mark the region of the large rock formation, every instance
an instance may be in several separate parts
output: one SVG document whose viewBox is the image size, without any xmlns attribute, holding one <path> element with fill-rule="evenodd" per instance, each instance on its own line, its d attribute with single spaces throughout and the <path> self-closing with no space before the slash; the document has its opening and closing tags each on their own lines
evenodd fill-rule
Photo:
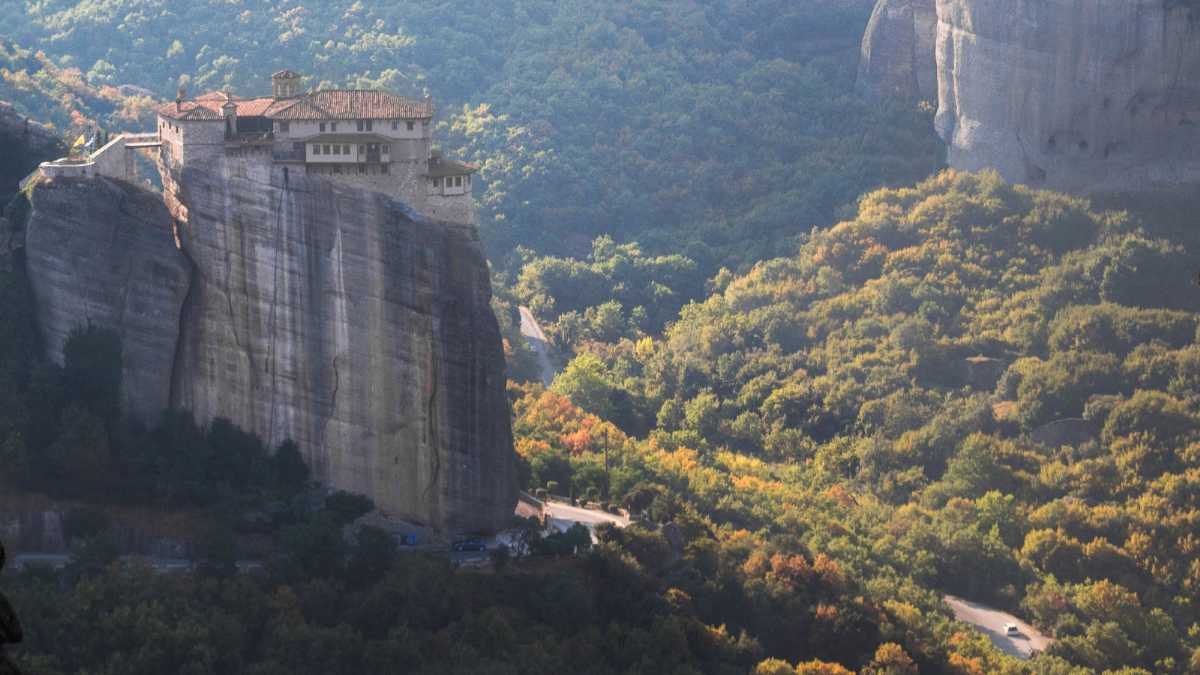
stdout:
<svg viewBox="0 0 1200 675">
<path fill-rule="evenodd" d="M 26 268 L 43 343 L 50 358 L 61 360 L 63 347 L 71 331 L 89 324 L 117 329 L 123 341 L 123 408 L 149 422 L 153 422 L 170 399 L 171 377 L 179 335 L 179 317 L 192 275 L 191 265 L 175 245 L 171 231 L 171 215 L 157 195 L 125 183 L 104 178 L 48 181 L 33 191 L 34 206 L 24 232 Z"/>
<path fill-rule="evenodd" d="M 33 209 L 25 232 L 26 264 L 49 354 L 57 357 L 64 336 L 83 320 L 117 329 L 125 342 L 125 386 L 133 410 L 147 416 L 168 405 L 192 410 L 201 422 L 224 416 L 273 445 L 290 438 L 302 447 L 316 476 L 334 487 L 367 494 L 388 514 L 444 530 L 493 531 L 506 525 L 516 502 L 516 476 L 500 334 L 490 307 L 490 275 L 474 228 L 427 221 L 384 195 L 303 176 L 287 177 L 268 163 L 228 157 L 202 169 L 163 169 L 163 196 L 103 178 L 61 178 L 42 182 L 32 192 Z"/>
<path fill-rule="evenodd" d="M 193 410 L 201 420 L 224 416 L 274 444 L 291 437 L 305 449 L 315 473 L 337 486 L 372 496 L 380 507 L 405 517 L 451 529 L 496 529 L 508 522 L 516 502 L 516 483 L 501 337 L 491 308 L 488 269 L 473 227 L 430 222 L 381 194 L 265 168 L 263 163 L 228 157 L 205 169 L 163 170 L 167 201 L 175 214 L 180 241 L 196 267 L 197 281 L 182 320 L 184 333 L 176 369 L 173 404 Z"/>
<path fill-rule="evenodd" d="M 936 13 L 934 0 L 879 0 L 870 18 L 862 44 L 857 85 L 861 92 L 872 97 L 895 97 L 905 99 L 936 100 L 938 91 L 935 58 Z"/>
<path fill-rule="evenodd" d="M 967 171 L 994 167 L 1008 180 L 1079 192 L 1126 191 L 1200 181 L 1200 16 L 1184 2 L 1162 0 L 936 0 L 937 23 L 929 42 L 935 42 L 938 100 L 937 129 L 948 144 L 948 164 Z M 889 57 L 890 52 L 904 53 L 909 42 L 923 44 L 926 38 L 908 35 L 904 0 L 879 0 L 878 13 L 897 16 L 886 28 L 867 32 L 862 72 L 891 74 L 862 84 L 919 96 L 907 83 L 920 80 L 929 63 L 916 61 L 914 76 L 908 78 L 906 57 Z M 877 62 L 879 58 L 897 59 L 897 66 Z M 881 41 L 890 48 L 871 46 Z M 918 31 L 928 29 L 917 20 Z"/>
<path fill-rule="evenodd" d="M 1036 183 L 1074 191 L 1122 190 L 1158 184 L 1190 182 L 1200 178 L 1200 27 L 1185 7 L 1168 8 L 1165 0 L 1045 0 L 1015 3 L 1010 0 L 939 0 L 938 46 L 939 92 L 938 131 L 948 143 L 950 165 L 970 170 L 994 166 L 1009 180 Z"/>
</svg>

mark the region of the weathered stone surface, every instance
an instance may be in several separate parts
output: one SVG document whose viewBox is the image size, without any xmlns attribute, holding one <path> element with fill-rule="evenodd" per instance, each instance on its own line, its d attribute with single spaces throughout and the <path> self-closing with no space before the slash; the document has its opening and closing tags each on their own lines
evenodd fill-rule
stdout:
<svg viewBox="0 0 1200 675">
<path fill-rule="evenodd" d="M 105 178 L 64 178 L 41 181 L 32 192 L 32 211 L 24 229 L 10 237 L 22 246 L 39 325 L 50 357 L 59 359 L 69 331 L 88 322 L 117 330 L 124 344 L 126 409 L 150 421 L 167 405 L 191 409 L 201 423 L 223 416 L 273 445 L 292 437 L 304 450 L 316 477 L 335 487 L 369 495 L 385 513 L 444 530 L 495 530 L 507 524 L 516 502 L 516 476 L 499 328 L 491 311 L 488 270 L 474 227 L 430 222 L 381 194 L 306 176 L 285 177 L 262 162 L 219 159 L 206 170 L 165 171 L 163 196 Z"/>
<path fill-rule="evenodd" d="M 936 11 L 935 0 L 878 0 L 868 24 L 861 48 L 857 85 L 861 92 L 872 97 L 892 97 L 933 101 L 937 98 L 937 73 L 935 59 Z"/>
<path fill-rule="evenodd" d="M 1179 5 L 1169 9 L 1166 0 L 937 0 L 936 58 L 939 86 L 938 130 L 949 146 L 948 163 L 965 171 L 994 167 L 1008 180 L 1079 192 L 1121 191 L 1194 182 L 1200 178 L 1200 25 L 1193 11 Z"/>
<path fill-rule="evenodd" d="M 49 357 L 61 363 L 63 346 L 72 329 L 90 324 L 115 330 L 122 338 L 124 370 L 122 394 L 126 410 L 152 423 L 169 400 L 172 369 L 179 332 L 178 322 L 192 272 L 187 258 L 176 248 L 171 229 L 171 216 L 157 195 L 125 183 L 104 178 L 72 179 L 43 180 L 32 192 L 33 207 L 24 234 L 26 270 L 34 297 L 38 325 Z"/>
<path fill-rule="evenodd" d="M 504 360 L 497 322 L 490 308 L 490 279 L 474 228 L 430 222 L 381 194 L 294 173 L 289 177 L 261 162 L 227 155 L 205 169 L 163 169 L 166 202 L 176 217 L 178 235 L 197 272 L 182 320 L 182 340 L 174 374 L 172 404 L 191 409 L 202 422 L 221 416 L 275 444 L 292 437 L 303 448 L 317 477 L 334 486 L 371 496 L 381 509 L 400 518 L 446 530 L 495 530 L 507 524 L 517 500 L 510 414 L 504 388 Z"/>
</svg>

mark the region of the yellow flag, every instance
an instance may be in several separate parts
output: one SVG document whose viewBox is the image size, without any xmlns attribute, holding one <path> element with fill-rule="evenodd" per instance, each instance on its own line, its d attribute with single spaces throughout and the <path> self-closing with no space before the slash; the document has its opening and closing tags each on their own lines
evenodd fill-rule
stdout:
<svg viewBox="0 0 1200 675">
<path fill-rule="evenodd" d="M 86 142 L 85 136 L 81 134 L 75 142 L 73 143 L 72 148 L 78 147 L 84 145 Z"/>
</svg>

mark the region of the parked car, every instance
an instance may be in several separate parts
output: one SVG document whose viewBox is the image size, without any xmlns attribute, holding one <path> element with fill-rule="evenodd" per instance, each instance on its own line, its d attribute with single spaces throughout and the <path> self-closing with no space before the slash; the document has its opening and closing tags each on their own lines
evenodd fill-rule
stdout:
<svg viewBox="0 0 1200 675">
<path fill-rule="evenodd" d="M 463 541 L 455 542 L 452 546 L 452 551 L 457 552 L 477 551 L 484 552 L 488 549 L 483 542 L 476 540 L 465 540 Z"/>
<path fill-rule="evenodd" d="M 1016 624 L 1012 623 L 1005 623 L 1004 627 L 1006 635 L 1011 636 L 1015 636 L 1020 635 L 1020 631 Z"/>
</svg>

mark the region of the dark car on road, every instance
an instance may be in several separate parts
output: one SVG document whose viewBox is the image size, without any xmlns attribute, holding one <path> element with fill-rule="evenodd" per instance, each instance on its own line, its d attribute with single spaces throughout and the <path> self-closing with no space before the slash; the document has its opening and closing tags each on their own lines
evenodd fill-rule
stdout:
<svg viewBox="0 0 1200 675">
<path fill-rule="evenodd" d="M 477 551 L 482 552 L 487 550 L 486 546 L 483 542 L 476 540 L 465 540 L 463 541 L 455 542 L 452 546 L 452 551 L 457 552 Z"/>
</svg>

